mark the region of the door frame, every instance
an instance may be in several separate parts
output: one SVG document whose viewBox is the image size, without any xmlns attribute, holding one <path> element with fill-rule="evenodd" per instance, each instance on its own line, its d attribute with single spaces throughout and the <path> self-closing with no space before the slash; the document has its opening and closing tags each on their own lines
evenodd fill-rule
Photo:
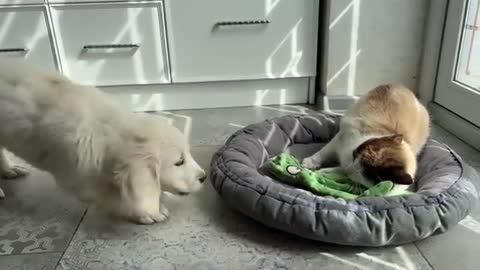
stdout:
<svg viewBox="0 0 480 270">
<path fill-rule="evenodd" d="M 434 98 L 442 48 L 449 2 L 454 0 L 436 0 L 434 1 L 429 1 L 429 9 L 426 21 L 424 45 L 419 79 L 417 87 L 417 93 L 420 100 L 423 104 L 427 106 L 434 122 L 443 128 L 447 130 L 480 151 L 480 128 L 465 120 L 453 112 L 434 102 Z"/>
</svg>

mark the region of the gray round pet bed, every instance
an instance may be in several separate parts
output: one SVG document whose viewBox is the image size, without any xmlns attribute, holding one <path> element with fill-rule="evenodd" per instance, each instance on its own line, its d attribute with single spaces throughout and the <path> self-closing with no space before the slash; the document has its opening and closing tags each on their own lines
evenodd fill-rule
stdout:
<svg viewBox="0 0 480 270">
<path fill-rule="evenodd" d="M 295 234 L 307 238 L 337 244 L 361 246 L 378 246 L 402 244 L 422 239 L 435 234 L 444 232 L 456 224 L 465 217 L 475 205 L 477 200 L 477 190 L 474 182 L 480 180 L 476 172 L 448 147 L 431 139 L 419 157 L 419 166 L 416 179 L 416 193 L 412 195 L 391 197 L 367 197 L 351 200 L 316 195 L 308 191 L 283 184 L 273 179 L 261 170 L 264 163 L 271 157 L 285 151 L 289 152 L 300 159 L 312 154 L 318 150 L 338 132 L 339 116 L 319 113 L 315 115 L 299 116 L 286 116 L 251 125 L 235 133 L 213 157 L 212 164 L 211 179 L 214 187 L 229 206 L 268 226 Z"/>
</svg>

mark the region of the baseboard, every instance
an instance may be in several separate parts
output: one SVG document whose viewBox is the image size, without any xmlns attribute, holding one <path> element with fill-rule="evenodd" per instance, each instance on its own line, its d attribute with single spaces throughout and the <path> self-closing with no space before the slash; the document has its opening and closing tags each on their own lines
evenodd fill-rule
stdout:
<svg viewBox="0 0 480 270">
<path fill-rule="evenodd" d="M 339 112 L 343 112 L 349 108 L 353 103 L 359 98 L 355 96 L 339 95 L 330 96 L 326 95 L 322 95 L 317 98 L 317 107 L 322 110 L 329 111 Z"/>
<path fill-rule="evenodd" d="M 434 122 L 440 126 L 453 134 L 474 148 L 480 151 L 480 128 L 474 125 L 455 114 L 450 111 L 439 105 L 434 103 L 430 103 L 428 108 L 432 116 Z"/>
<path fill-rule="evenodd" d="M 196 83 L 180 83 L 161 85 L 127 86 L 99 87 L 110 95 L 127 108 L 133 111 L 153 111 L 208 108 L 250 106 L 290 104 L 299 104 L 308 102 L 309 94 L 309 77 L 302 78 L 273 79 L 265 80 L 255 80 L 220 82 Z"/>
</svg>

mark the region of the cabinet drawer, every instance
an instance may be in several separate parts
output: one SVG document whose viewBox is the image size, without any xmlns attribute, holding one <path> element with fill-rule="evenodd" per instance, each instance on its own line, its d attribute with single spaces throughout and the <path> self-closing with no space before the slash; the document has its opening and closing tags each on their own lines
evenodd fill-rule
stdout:
<svg viewBox="0 0 480 270">
<path fill-rule="evenodd" d="M 144 4 L 136 3 L 80 4 L 52 5 L 52 15 L 62 69 L 72 79 L 84 84 L 104 86 L 109 85 L 147 84 L 170 83 L 167 61 L 163 20 L 163 6 L 161 2 L 152 1 Z"/>
<path fill-rule="evenodd" d="M 22 57 L 29 61 L 41 66 L 46 69 L 56 70 L 55 62 L 53 56 L 53 49 L 49 32 L 46 13 L 43 7 L 20 7 L 18 8 L 0 8 L 0 56 L 13 57 Z"/>
<path fill-rule="evenodd" d="M 167 12 L 169 16 L 167 21 L 172 69 L 172 78 L 174 82 L 274 78 L 310 76 L 315 75 L 317 23 L 318 17 L 318 0 L 286 0 L 282 1 L 234 0 L 206 0 L 200 1 L 182 0 L 166 1 Z"/>
<path fill-rule="evenodd" d="M 14 5 L 31 4 L 41 4 L 45 2 L 44 0 L 0 0 L 0 5 Z"/>
</svg>

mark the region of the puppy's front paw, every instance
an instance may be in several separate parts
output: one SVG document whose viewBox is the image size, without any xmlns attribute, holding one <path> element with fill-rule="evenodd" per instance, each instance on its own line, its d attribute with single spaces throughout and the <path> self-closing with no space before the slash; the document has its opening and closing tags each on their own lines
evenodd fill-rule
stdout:
<svg viewBox="0 0 480 270">
<path fill-rule="evenodd" d="M 160 204 L 160 210 L 158 213 L 152 214 L 139 215 L 132 220 L 137 223 L 146 225 L 150 225 L 154 223 L 158 223 L 163 222 L 168 219 L 169 213 L 168 209 L 164 206 Z"/>
<path fill-rule="evenodd" d="M 302 166 L 309 169 L 317 169 L 319 168 L 321 164 L 320 164 L 313 159 L 313 157 L 307 157 L 309 158 L 305 158 L 302 162 Z"/>
<path fill-rule="evenodd" d="M 5 195 L 2 189 L 0 187 L 0 200 L 5 198 Z"/>
<path fill-rule="evenodd" d="M 156 223 L 155 222 L 152 216 L 148 215 L 142 215 L 144 216 L 140 216 L 133 218 L 133 221 L 139 224 L 146 225 L 150 225 L 154 223 Z"/>
<path fill-rule="evenodd" d="M 18 165 L 15 165 L 13 166 L 1 169 L 0 170 L 0 176 L 5 179 L 14 179 L 26 176 L 27 174 L 28 176 L 29 171 L 28 169 L 22 166 Z"/>
<path fill-rule="evenodd" d="M 160 205 L 160 211 L 159 215 L 155 217 L 155 221 L 158 223 L 162 222 L 168 219 L 169 215 L 169 211 L 164 205 Z"/>
</svg>

